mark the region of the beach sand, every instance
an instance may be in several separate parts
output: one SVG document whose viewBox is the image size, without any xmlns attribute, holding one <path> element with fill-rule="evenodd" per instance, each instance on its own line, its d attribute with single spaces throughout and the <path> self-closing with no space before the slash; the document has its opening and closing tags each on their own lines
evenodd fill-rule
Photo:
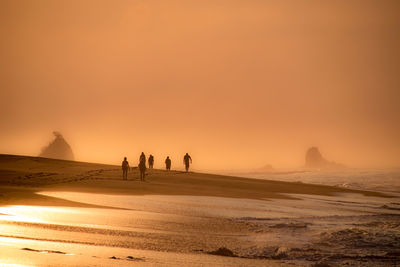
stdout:
<svg viewBox="0 0 400 267">
<path fill-rule="evenodd" d="M 394 266 L 400 259 L 400 199 L 398 194 L 359 190 L 322 185 L 243 178 L 219 175 L 174 171 L 150 170 L 145 182 L 140 182 L 137 169 L 132 169 L 127 181 L 123 181 L 120 166 L 107 165 L 8 155 L 0 155 L 0 263 L 41 266 L 97 266 L 117 265 L 218 266 L 309 266 L 316 265 L 335 266 L 339 265 Z"/>
</svg>

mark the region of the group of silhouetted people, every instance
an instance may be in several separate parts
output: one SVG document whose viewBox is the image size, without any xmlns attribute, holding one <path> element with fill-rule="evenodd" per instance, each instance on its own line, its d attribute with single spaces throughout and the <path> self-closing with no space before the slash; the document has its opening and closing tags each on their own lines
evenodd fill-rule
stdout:
<svg viewBox="0 0 400 267">
<path fill-rule="evenodd" d="M 147 169 L 146 164 L 146 157 L 144 153 L 145 152 L 142 152 L 139 158 L 139 162 L 138 167 L 140 175 L 140 179 L 141 181 L 145 181 L 146 169 Z M 124 157 L 124 159 L 122 163 L 123 179 L 127 181 L 128 173 L 130 167 L 126 157 Z M 188 153 L 187 152 L 184 156 L 183 161 L 185 168 L 186 172 L 190 171 L 189 170 L 189 167 L 192 162 L 192 159 Z M 148 159 L 148 163 L 149 169 L 153 169 L 154 163 L 154 156 L 150 155 Z M 171 166 L 171 160 L 168 155 L 165 161 L 166 170 L 170 172 Z"/>
</svg>

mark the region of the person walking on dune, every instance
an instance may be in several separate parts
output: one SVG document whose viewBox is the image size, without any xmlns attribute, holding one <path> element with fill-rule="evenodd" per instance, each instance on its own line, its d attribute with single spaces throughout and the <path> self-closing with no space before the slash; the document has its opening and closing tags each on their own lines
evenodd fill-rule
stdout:
<svg viewBox="0 0 400 267">
<path fill-rule="evenodd" d="M 129 168 L 129 164 L 126 157 L 124 157 L 124 159 L 122 163 L 123 179 L 123 180 L 127 180 L 127 177 Z"/>
<path fill-rule="evenodd" d="M 146 157 L 144 153 L 145 152 L 142 152 L 139 159 L 139 162 L 143 161 L 146 162 Z"/>
<path fill-rule="evenodd" d="M 139 167 L 140 176 L 140 180 L 143 181 L 145 180 L 146 164 L 146 158 L 144 153 L 142 152 L 140 156 L 139 163 L 138 167 Z"/>
<path fill-rule="evenodd" d="M 150 154 L 149 159 L 148 157 L 148 161 L 149 169 L 153 169 L 154 162 L 154 158 L 153 155 Z"/>
<path fill-rule="evenodd" d="M 168 171 L 170 171 L 171 165 L 171 160 L 168 155 L 165 161 L 166 167 L 167 172 Z"/>
<path fill-rule="evenodd" d="M 185 166 L 186 172 L 188 172 L 190 164 L 192 163 L 192 159 L 188 153 L 186 153 L 183 160 Z"/>
</svg>

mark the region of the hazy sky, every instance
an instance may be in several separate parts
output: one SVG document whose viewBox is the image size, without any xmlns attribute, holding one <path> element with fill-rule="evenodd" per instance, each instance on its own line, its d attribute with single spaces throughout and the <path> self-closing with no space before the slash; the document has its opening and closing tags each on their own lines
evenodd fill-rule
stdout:
<svg viewBox="0 0 400 267">
<path fill-rule="evenodd" d="M 257 168 L 269 163 L 276 167 L 297 167 L 303 164 L 305 151 L 310 146 L 317 146 L 328 159 L 354 166 L 400 166 L 400 0 L 266 0 L 132 1 L 69 0 L 61 1 L 1 0 L 0 6 L 0 153 L 35 155 L 51 140 L 53 130 L 61 131 L 71 145 L 78 160 L 119 164 L 124 155 L 135 164 L 141 151 L 155 155 L 157 168 L 169 154 L 173 161 L 173 168 L 181 167 L 183 153 L 188 152 L 192 155 L 196 169 L 236 168 Z"/>
</svg>

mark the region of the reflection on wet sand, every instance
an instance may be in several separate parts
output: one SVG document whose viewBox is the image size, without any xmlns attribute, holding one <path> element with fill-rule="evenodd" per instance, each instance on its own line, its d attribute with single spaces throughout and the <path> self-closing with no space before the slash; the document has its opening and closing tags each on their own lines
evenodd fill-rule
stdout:
<svg viewBox="0 0 400 267">
<path fill-rule="evenodd" d="M 106 205 L 125 209 L 69 208 L 18 206 L 1 207 L 0 225 L 2 241 L 29 252 L 38 252 L 48 254 L 81 254 L 74 252 L 80 246 L 95 246 L 174 253 L 206 257 L 217 257 L 207 254 L 226 248 L 229 253 L 238 257 L 237 261 L 256 260 L 255 265 L 263 265 L 262 259 L 278 263 L 291 262 L 299 266 L 324 259 L 336 262 L 358 262 L 368 256 L 383 264 L 397 261 L 396 249 L 400 244 L 400 211 L 389 209 L 398 198 L 367 197 L 357 194 L 346 194 L 339 196 L 323 196 L 295 195 L 303 200 L 258 200 L 211 197 L 171 196 L 140 196 L 112 195 L 66 192 L 40 192 L 44 195 L 97 205 Z M 141 259 L 143 254 L 118 256 L 112 255 L 93 255 L 108 260 L 128 260 L 128 256 Z M 235 262 L 236 257 L 228 260 Z M 43 246 L 43 243 L 52 245 Z"/>
</svg>

